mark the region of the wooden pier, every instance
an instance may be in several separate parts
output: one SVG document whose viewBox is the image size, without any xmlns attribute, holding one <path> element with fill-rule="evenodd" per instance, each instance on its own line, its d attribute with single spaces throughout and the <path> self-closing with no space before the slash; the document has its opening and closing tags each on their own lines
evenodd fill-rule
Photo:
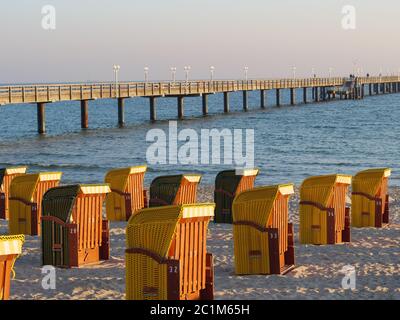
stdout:
<svg viewBox="0 0 400 320">
<path fill-rule="evenodd" d="M 161 82 L 132 82 L 110 83 L 48 84 L 15 86 L 0 86 L 0 105 L 32 103 L 37 104 L 38 134 L 46 134 L 45 119 L 45 108 L 47 103 L 53 103 L 61 101 L 81 101 L 81 127 L 86 130 L 89 126 L 88 104 L 90 100 L 103 99 L 117 99 L 118 113 L 118 124 L 121 128 L 125 125 L 124 110 L 125 99 L 139 97 L 149 98 L 150 121 L 157 121 L 156 103 L 158 98 L 165 97 L 172 97 L 177 99 L 177 114 L 179 119 L 184 119 L 184 98 L 192 96 L 202 96 L 202 115 L 208 115 L 208 94 L 223 93 L 223 112 L 228 113 L 230 109 L 229 93 L 239 91 L 243 91 L 243 110 L 247 111 L 249 107 L 248 98 L 248 91 L 260 91 L 260 108 L 266 108 L 265 90 L 276 90 L 276 106 L 281 106 L 281 90 L 290 90 L 290 105 L 296 105 L 296 89 L 303 89 L 303 103 L 326 101 L 334 99 L 362 99 L 366 94 L 371 95 L 400 92 L 400 77 L 394 76 L 386 76 L 384 77 L 359 77 L 351 79 L 345 78 L 319 78 L 264 80 L 249 80 L 245 81 L 237 80 L 191 81 Z M 343 89 L 350 80 L 354 84 L 347 89 Z M 309 89 L 312 93 L 312 102 L 308 98 Z"/>
</svg>

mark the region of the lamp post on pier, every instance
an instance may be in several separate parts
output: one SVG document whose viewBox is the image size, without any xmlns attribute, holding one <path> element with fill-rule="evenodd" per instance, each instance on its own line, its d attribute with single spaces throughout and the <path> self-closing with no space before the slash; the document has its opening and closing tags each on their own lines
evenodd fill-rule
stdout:
<svg viewBox="0 0 400 320">
<path fill-rule="evenodd" d="M 114 64 L 113 67 L 114 74 L 115 88 L 115 95 L 118 99 L 119 94 L 118 91 L 118 74 L 120 69 L 120 65 L 118 65 Z"/>
<path fill-rule="evenodd" d="M 144 80 L 147 85 L 149 72 L 149 67 L 145 66 L 147 67 L 144 67 Z"/>
<path fill-rule="evenodd" d="M 189 73 L 191 69 L 191 66 L 185 66 L 184 69 L 185 71 L 186 83 L 190 82 L 189 81 Z"/>
<path fill-rule="evenodd" d="M 174 85 L 176 81 L 176 74 L 177 68 L 175 67 L 170 67 L 171 72 L 171 76 L 172 82 Z"/>
<path fill-rule="evenodd" d="M 210 77 L 211 83 L 214 79 L 215 66 L 214 68 L 214 66 L 210 66 Z"/>
</svg>

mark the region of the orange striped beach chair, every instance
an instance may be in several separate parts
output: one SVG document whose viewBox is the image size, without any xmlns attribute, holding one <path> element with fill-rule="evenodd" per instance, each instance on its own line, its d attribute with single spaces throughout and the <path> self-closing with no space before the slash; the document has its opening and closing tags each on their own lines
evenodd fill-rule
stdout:
<svg viewBox="0 0 400 320">
<path fill-rule="evenodd" d="M 154 207 L 168 205 L 191 204 L 197 202 L 197 188 L 202 176 L 198 174 L 184 174 L 182 175 L 162 176 L 154 179 L 151 184 L 150 189 L 150 196 L 149 207 Z"/>
<path fill-rule="evenodd" d="M 98 184 L 94 185 L 74 185 L 58 187 L 48 190 L 44 196 L 43 201 L 42 230 L 42 259 L 43 265 L 50 265 L 67 268 L 74 267 L 109 259 L 109 222 L 102 217 L 103 207 L 106 196 L 110 191 L 109 185 L 105 184 Z"/>
<path fill-rule="evenodd" d="M 10 295 L 10 285 L 11 275 L 15 276 L 15 273 L 13 269 L 16 260 L 22 251 L 22 246 L 24 242 L 24 235 L 13 235 L 11 236 L 0 236 L 0 300 L 8 300 Z"/>
<path fill-rule="evenodd" d="M 106 200 L 106 207 L 107 219 L 111 221 L 128 221 L 131 215 L 135 212 L 147 206 L 146 192 L 144 188 L 144 177 L 147 167 L 145 166 L 136 166 L 127 168 L 115 169 L 108 172 L 105 178 L 105 183 L 109 184 L 111 188 L 111 193 L 108 194 Z"/>
</svg>

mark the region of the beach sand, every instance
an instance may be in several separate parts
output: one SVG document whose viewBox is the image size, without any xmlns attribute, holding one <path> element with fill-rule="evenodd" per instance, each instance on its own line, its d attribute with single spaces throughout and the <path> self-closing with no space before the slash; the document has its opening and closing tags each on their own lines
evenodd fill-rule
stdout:
<svg viewBox="0 0 400 320">
<path fill-rule="evenodd" d="M 290 202 L 290 218 L 295 227 L 295 244 L 296 268 L 291 272 L 283 276 L 234 276 L 232 225 L 210 223 L 208 239 L 208 251 L 214 254 L 215 272 L 215 299 L 400 299 L 400 188 L 391 188 L 390 218 L 391 224 L 380 229 L 369 228 L 361 229 L 352 229 L 352 243 L 330 246 L 298 245 L 298 226 L 299 222 L 298 209 L 299 196 L 297 190 Z M 125 239 L 125 222 L 112 222 L 110 231 L 111 243 L 111 259 L 98 264 L 70 269 L 56 269 L 56 289 L 44 290 L 42 284 L 40 238 L 27 236 L 22 255 L 15 264 L 16 277 L 11 284 L 11 299 L 125 299 L 125 268 L 124 261 Z M 341 288 L 344 275 L 342 268 L 347 265 L 355 267 L 356 273 L 356 287 L 354 291 Z M 199 202 L 212 202 L 213 188 L 202 186 L 199 192 Z M 7 234 L 7 222 L 0 219 L 0 234 Z"/>
</svg>

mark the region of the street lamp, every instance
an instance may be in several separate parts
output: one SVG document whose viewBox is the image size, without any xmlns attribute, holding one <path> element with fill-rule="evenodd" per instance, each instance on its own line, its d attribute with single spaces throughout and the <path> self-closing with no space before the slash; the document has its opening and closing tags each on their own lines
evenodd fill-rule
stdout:
<svg viewBox="0 0 400 320">
<path fill-rule="evenodd" d="M 314 78 L 316 76 L 315 73 L 315 68 L 313 67 L 311 71 L 312 78 Z"/>
<path fill-rule="evenodd" d="M 118 97 L 118 89 L 117 91 L 118 85 L 118 73 L 120 69 L 120 66 L 115 64 L 113 66 L 114 75 L 115 85 L 115 96 Z"/>
<path fill-rule="evenodd" d="M 214 79 L 214 75 L 215 67 L 214 66 L 210 66 L 210 78 L 212 82 Z"/>
<path fill-rule="evenodd" d="M 191 66 L 186 66 L 184 67 L 186 78 L 186 82 L 190 81 L 189 80 L 189 73 L 191 69 Z"/>
<path fill-rule="evenodd" d="M 144 78 L 146 85 L 148 81 L 148 79 L 149 69 L 146 65 L 146 67 L 144 67 Z"/>
<path fill-rule="evenodd" d="M 170 67 L 171 73 L 172 82 L 175 83 L 176 79 L 176 74 L 177 68 L 175 67 Z"/>
<path fill-rule="evenodd" d="M 297 70 L 296 66 L 294 66 L 292 67 L 293 75 L 293 79 L 296 79 L 296 70 Z"/>
<path fill-rule="evenodd" d="M 333 77 L 332 76 L 333 69 L 331 66 L 329 69 L 329 78 Z"/>
<path fill-rule="evenodd" d="M 247 66 L 245 67 L 244 68 L 244 72 L 246 82 L 248 79 L 248 72 L 249 68 Z"/>
</svg>

